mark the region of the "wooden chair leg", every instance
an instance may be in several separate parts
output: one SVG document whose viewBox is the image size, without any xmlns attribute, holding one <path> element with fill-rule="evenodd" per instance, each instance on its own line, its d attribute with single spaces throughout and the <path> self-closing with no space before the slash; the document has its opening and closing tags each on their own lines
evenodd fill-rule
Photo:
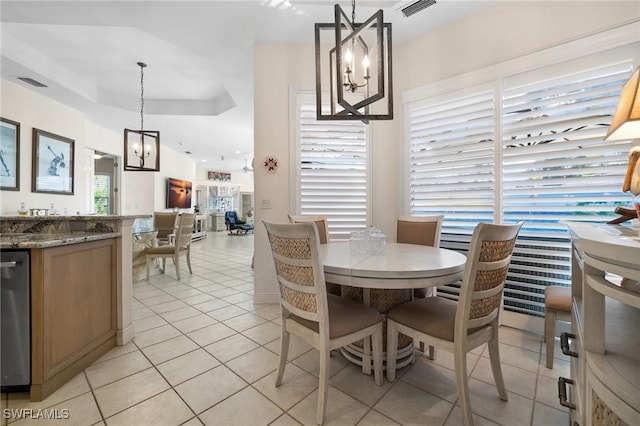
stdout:
<svg viewBox="0 0 640 426">
<path fill-rule="evenodd" d="M 387 381 L 392 382 L 395 380 L 398 338 L 398 333 L 395 326 L 395 322 L 391 320 L 387 319 L 387 346 L 386 350 L 387 362 L 387 368 L 386 373 Z"/>
<path fill-rule="evenodd" d="M 468 383 L 466 357 L 466 353 L 462 347 L 456 347 L 454 353 L 455 375 L 458 395 L 458 399 L 463 416 L 463 422 L 465 426 L 472 426 L 473 424 L 472 412 L 470 403 Z"/>
<path fill-rule="evenodd" d="M 180 279 L 180 261 L 179 256 L 175 256 L 177 257 L 174 257 L 175 269 L 178 282 Z"/>
<path fill-rule="evenodd" d="M 321 350 L 320 355 L 320 363 L 319 380 L 318 397 L 316 421 L 317 425 L 323 425 L 327 401 L 328 397 L 329 377 L 330 366 L 329 368 L 330 359 L 328 350 Z"/>
<path fill-rule="evenodd" d="M 362 369 L 362 373 L 367 375 L 371 375 L 371 341 L 369 337 L 363 338 L 363 346 Z"/>
<path fill-rule="evenodd" d="M 381 386 L 383 383 L 383 376 L 382 355 L 383 345 L 382 338 L 383 340 L 382 331 L 382 323 L 379 323 L 371 337 L 372 343 L 372 351 L 374 371 L 374 381 L 376 385 Z"/>
<path fill-rule="evenodd" d="M 289 346 L 290 338 L 290 332 L 286 331 L 284 323 L 285 323 L 286 319 L 282 317 L 281 335 L 280 354 L 279 359 L 279 363 L 275 386 L 278 387 L 282 382 L 283 377 L 285 370 L 287 362 Z"/>
<path fill-rule="evenodd" d="M 508 396 L 504 382 L 501 366 L 499 347 L 498 328 L 497 323 L 494 327 L 494 335 L 492 339 L 488 342 L 488 346 L 491 366 L 494 379 L 500 398 L 504 401 L 508 401 Z"/>
<path fill-rule="evenodd" d="M 147 255 L 146 258 L 146 281 L 149 281 L 149 278 L 150 262 L 153 260 L 150 258 L 151 257 Z"/>
<path fill-rule="evenodd" d="M 190 274 L 193 274 L 191 265 L 190 260 L 190 246 L 187 251 L 186 260 L 187 258 L 187 264 Z"/>
<path fill-rule="evenodd" d="M 554 352 L 555 330 L 556 319 L 557 317 L 556 312 L 552 310 L 546 310 L 545 315 L 545 328 L 544 335 L 545 333 L 546 351 L 546 368 L 552 369 L 553 367 Z"/>
</svg>

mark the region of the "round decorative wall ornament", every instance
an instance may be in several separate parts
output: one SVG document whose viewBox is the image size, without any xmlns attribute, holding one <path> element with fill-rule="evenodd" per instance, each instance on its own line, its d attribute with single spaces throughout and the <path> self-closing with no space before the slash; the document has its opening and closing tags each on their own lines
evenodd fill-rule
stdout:
<svg viewBox="0 0 640 426">
<path fill-rule="evenodd" d="M 278 159 L 274 156 L 266 156 L 263 162 L 263 166 L 264 170 L 268 173 L 274 173 L 278 170 L 279 163 Z"/>
</svg>

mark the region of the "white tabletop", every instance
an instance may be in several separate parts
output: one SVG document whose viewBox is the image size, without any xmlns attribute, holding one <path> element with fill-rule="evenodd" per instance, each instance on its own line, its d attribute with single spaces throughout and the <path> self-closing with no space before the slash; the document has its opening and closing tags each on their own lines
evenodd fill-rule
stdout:
<svg viewBox="0 0 640 426">
<path fill-rule="evenodd" d="M 426 246 L 409 244 L 388 243 L 383 254 L 351 254 L 349 242 L 333 242 L 321 246 L 321 253 L 327 281 L 350 286 L 368 288 L 386 288 L 397 289 L 420 288 L 448 284 L 461 280 L 467 258 L 462 254 L 451 250 Z"/>
</svg>

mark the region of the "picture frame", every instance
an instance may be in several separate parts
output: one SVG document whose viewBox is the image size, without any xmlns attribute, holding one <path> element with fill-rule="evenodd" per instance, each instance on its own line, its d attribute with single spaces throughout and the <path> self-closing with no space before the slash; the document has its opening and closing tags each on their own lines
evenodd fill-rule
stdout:
<svg viewBox="0 0 640 426">
<path fill-rule="evenodd" d="M 231 181 L 231 173 L 214 171 L 208 171 L 207 174 L 208 180 L 223 181 L 227 182 Z"/>
<path fill-rule="evenodd" d="M 0 190 L 15 191 L 20 191 L 20 123 L 1 117 L 0 118 Z"/>
<path fill-rule="evenodd" d="M 75 140 L 51 133 L 40 129 L 33 128 L 32 155 L 32 192 L 70 195 L 74 195 L 74 167 L 75 161 L 74 156 Z"/>
</svg>

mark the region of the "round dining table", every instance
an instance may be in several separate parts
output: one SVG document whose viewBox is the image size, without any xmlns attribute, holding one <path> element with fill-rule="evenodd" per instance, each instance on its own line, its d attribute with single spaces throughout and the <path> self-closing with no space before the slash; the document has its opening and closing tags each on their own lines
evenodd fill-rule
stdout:
<svg viewBox="0 0 640 426">
<path fill-rule="evenodd" d="M 439 286 L 455 283 L 462 278 L 467 256 L 452 250 L 420 245 L 396 243 L 388 243 L 380 253 L 352 253 L 349 242 L 331 242 L 321 245 L 321 254 L 326 282 L 342 285 L 342 296 L 374 307 L 379 310 L 385 319 L 383 326 L 385 347 L 386 347 L 386 314 L 393 306 L 413 300 L 413 289 Z M 413 361 L 413 343 L 405 336 L 400 336 L 397 368 L 401 368 Z M 350 345 L 342 348 L 343 355 L 352 362 L 362 366 L 362 345 Z"/>
</svg>

